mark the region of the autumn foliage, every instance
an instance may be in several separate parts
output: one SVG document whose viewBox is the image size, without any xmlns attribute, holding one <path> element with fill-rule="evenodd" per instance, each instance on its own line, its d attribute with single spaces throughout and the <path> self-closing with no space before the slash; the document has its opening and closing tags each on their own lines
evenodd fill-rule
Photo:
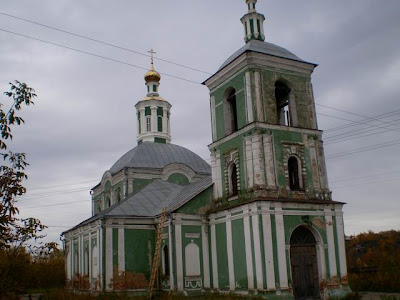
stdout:
<svg viewBox="0 0 400 300">
<path fill-rule="evenodd" d="M 366 233 L 362 233 L 354 237 L 347 241 L 346 246 L 348 273 L 348 278 L 350 286 L 353 291 L 365 291 L 388 292 L 400 292 L 400 231 L 390 231 L 375 233 L 370 231 Z"/>
</svg>

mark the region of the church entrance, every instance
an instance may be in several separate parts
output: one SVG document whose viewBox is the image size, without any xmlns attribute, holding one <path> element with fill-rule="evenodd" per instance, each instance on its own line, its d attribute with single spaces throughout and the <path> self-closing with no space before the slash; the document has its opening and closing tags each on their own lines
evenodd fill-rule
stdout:
<svg viewBox="0 0 400 300">
<path fill-rule="evenodd" d="M 301 226 L 296 228 L 292 234 L 290 241 L 290 257 L 292 276 L 292 285 L 295 298 L 300 300 L 320 298 L 319 287 L 318 268 L 316 252 L 316 241 L 312 232 L 308 228 Z"/>
</svg>

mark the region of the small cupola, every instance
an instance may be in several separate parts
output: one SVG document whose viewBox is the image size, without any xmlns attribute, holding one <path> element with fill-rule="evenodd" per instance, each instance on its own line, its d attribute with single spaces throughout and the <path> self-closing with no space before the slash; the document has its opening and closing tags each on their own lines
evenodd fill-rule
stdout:
<svg viewBox="0 0 400 300">
<path fill-rule="evenodd" d="M 263 23 L 265 19 L 264 15 L 257 12 L 256 7 L 257 0 L 245 0 L 248 7 L 248 12 L 240 19 L 244 27 L 244 31 L 245 35 L 244 39 L 246 43 L 252 40 L 257 40 L 264 41 L 265 39 L 264 31 L 263 27 Z"/>
</svg>

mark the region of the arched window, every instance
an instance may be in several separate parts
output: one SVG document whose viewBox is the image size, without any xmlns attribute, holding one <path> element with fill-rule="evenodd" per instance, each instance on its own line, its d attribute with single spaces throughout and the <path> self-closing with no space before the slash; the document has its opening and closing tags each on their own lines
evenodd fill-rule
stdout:
<svg viewBox="0 0 400 300">
<path fill-rule="evenodd" d="M 109 196 L 107 196 L 106 199 L 106 206 L 107 208 L 111 206 L 111 200 Z"/>
<path fill-rule="evenodd" d="M 291 190 L 301 190 L 302 188 L 302 183 L 300 173 L 301 175 L 301 170 L 299 162 L 297 158 L 293 156 L 291 156 L 288 160 L 288 167 L 289 181 L 289 185 Z"/>
<path fill-rule="evenodd" d="M 235 163 L 234 162 L 231 166 L 229 174 L 229 188 L 230 196 L 234 196 L 238 195 L 238 182 L 237 171 L 237 167 Z"/>
<path fill-rule="evenodd" d="M 291 92 L 290 88 L 284 83 L 278 80 L 275 84 L 275 93 L 277 112 L 277 119 L 279 124 L 282 125 L 288 126 L 292 126 L 289 101 L 290 92 Z"/>
<path fill-rule="evenodd" d="M 169 268 L 169 255 L 168 246 L 166 245 L 165 244 L 162 250 L 162 269 L 163 275 L 169 276 L 170 269 Z"/>
<path fill-rule="evenodd" d="M 236 97 L 236 93 L 235 89 L 231 88 L 230 88 L 225 92 L 224 111 L 224 120 L 225 134 L 228 135 L 238 130 L 237 106 Z"/>
</svg>

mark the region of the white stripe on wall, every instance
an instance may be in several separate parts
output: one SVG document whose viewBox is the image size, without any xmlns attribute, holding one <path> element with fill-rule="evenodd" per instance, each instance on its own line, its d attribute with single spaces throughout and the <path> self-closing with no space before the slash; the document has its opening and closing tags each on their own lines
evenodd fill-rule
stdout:
<svg viewBox="0 0 400 300">
<path fill-rule="evenodd" d="M 275 289 L 275 275 L 274 262 L 273 251 L 272 238 L 271 219 L 270 214 L 262 212 L 263 234 L 264 244 L 265 264 L 267 280 L 267 288 L 268 290 Z"/>
<path fill-rule="evenodd" d="M 226 217 L 226 229 L 227 249 L 228 268 L 229 276 L 229 280 L 230 290 L 234 290 L 235 288 L 235 280 L 234 271 L 233 256 L 232 235 L 231 216 L 229 212 Z"/>
<path fill-rule="evenodd" d="M 282 209 L 276 205 L 275 208 L 276 233 L 277 242 L 278 266 L 280 282 L 280 288 L 287 288 L 288 286 L 287 268 L 286 257 L 285 236 L 283 218 Z"/>
<path fill-rule="evenodd" d="M 177 277 L 177 288 L 179 291 L 183 291 L 183 276 L 182 245 L 182 236 L 181 223 L 180 225 L 181 220 L 177 218 L 176 221 L 175 226 L 175 230 L 176 250 L 176 261 L 177 271 L 176 269 Z"/>
<path fill-rule="evenodd" d="M 218 266 L 217 259 L 216 240 L 216 233 L 215 224 L 212 224 L 211 227 L 211 244 L 212 258 L 212 262 L 213 282 L 213 287 L 214 289 L 218 289 Z"/>
<path fill-rule="evenodd" d="M 209 263 L 209 259 L 208 232 L 207 228 L 208 229 L 207 225 L 202 225 L 202 242 L 203 260 L 203 264 L 204 288 L 210 288 L 210 276 Z"/>
<path fill-rule="evenodd" d="M 248 289 L 252 290 L 254 287 L 253 269 L 252 252 L 250 227 L 249 214 L 247 209 L 247 212 L 244 212 L 244 216 L 243 220 L 244 226 L 245 246 L 246 258 L 247 271 L 248 283 Z"/>
<path fill-rule="evenodd" d="M 258 290 L 262 290 L 263 288 L 263 273 L 262 269 L 261 248 L 260 242 L 259 223 L 259 217 L 257 213 L 257 205 L 255 204 L 253 205 L 252 206 L 252 218 L 251 216 L 252 221 L 254 248 L 255 259 L 256 277 L 256 285 Z"/>
</svg>

